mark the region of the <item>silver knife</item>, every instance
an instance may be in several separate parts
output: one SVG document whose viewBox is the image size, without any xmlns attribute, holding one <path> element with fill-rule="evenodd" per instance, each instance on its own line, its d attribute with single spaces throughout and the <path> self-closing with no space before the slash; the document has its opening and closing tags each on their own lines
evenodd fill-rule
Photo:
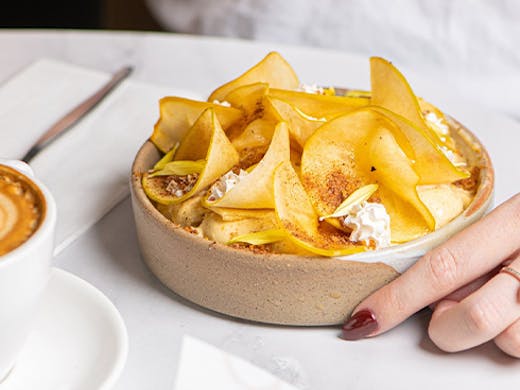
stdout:
<svg viewBox="0 0 520 390">
<path fill-rule="evenodd" d="M 66 114 L 50 127 L 33 145 L 29 150 L 21 159 L 23 161 L 27 163 L 39 153 L 44 148 L 53 141 L 68 130 L 77 123 L 102 101 L 109 93 L 127 77 L 131 74 L 133 68 L 129 66 L 125 66 L 116 72 L 109 81 L 96 92 Z"/>
</svg>

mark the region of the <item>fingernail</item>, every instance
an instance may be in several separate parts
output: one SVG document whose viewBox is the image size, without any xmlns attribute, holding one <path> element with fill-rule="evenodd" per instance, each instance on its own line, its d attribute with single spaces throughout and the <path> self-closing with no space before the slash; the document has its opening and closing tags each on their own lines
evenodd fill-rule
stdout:
<svg viewBox="0 0 520 390">
<path fill-rule="evenodd" d="M 374 332 L 378 329 L 378 324 L 375 316 L 373 312 L 367 309 L 365 309 L 360 311 L 355 314 L 347 321 L 345 323 L 342 328 L 342 338 L 346 340 L 352 341 L 361 339 L 366 337 Z"/>
</svg>

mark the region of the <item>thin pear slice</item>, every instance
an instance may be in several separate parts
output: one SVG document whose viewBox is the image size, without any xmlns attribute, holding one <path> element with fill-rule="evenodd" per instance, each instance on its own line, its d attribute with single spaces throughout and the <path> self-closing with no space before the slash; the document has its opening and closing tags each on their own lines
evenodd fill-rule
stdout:
<svg viewBox="0 0 520 390">
<path fill-rule="evenodd" d="M 447 157 L 433 141 L 429 138 L 424 136 L 424 133 L 408 120 L 401 116 L 380 106 L 370 106 L 370 108 L 385 116 L 396 125 L 407 139 L 414 152 L 414 156 L 411 157 L 414 161 L 413 167 L 419 176 L 419 184 L 440 184 L 459 180 L 468 177 L 468 173 L 455 167 Z"/>
<path fill-rule="evenodd" d="M 197 161 L 189 160 L 175 160 L 177 161 L 172 161 L 166 164 L 163 169 L 157 171 L 153 171 L 150 175 L 150 177 L 163 176 L 169 176 L 173 175 L 182 176 L 195 173 L 199 174 L 203 169 L 205 165 L 205 160 L 195 160 Z"/>
<path fill-rule="evenodd" d="M 363 202 L 368 201 L 371 196 L 376 192 L 378 188 L 378 184 L 370 184 L 359 188 L 349 195 L 331 215 L 320 216 L 320 220 L 332 218 L 337 218 L 342 217 L 348 215 L 350 210 L 356 205 L 358 205 Z"/>
<path fill-rule="evenodd" d="M 161 204 L 177 204 L 189 198 L 212 183 L 238 163 L 239 159 L 238 154 L 224 132 L 213 109 L 209 108 L 200 116 L 182 140 L 177 151 L 175 158 L 176 160 L 187 160 L 196 161 L 204 158 L 205 163 L 195 183 L 190 191 L 179 197 L 169 193 L 166 188 L 167 180 L 168 176 L 163 176 L 151 177 L 148 173 L 143 176 L 143 186 L 148 196 Z"/>
<path fill-rule="evenodd" d="M 276 127 L 271 143 L 264 157 L 253 170 L 219 200 L 207 203 L 212 206 L 234 208 L 256 209 L 263 208 L 274 208 L 273 189 L 272 181 L 274 172 L 277 166 L 282 162 L 290 160 L 289 130 L 286 122 L 280 122 Z"/>
<path fill-rule="evenodd" d="M 243 119 L 242 111 L 236 108 L 223 106 L 219 104 L 197 101 L 189 99 L 177 97 L 164 97 L 159 101 L 160 115 L 159 119 L 155 125 L 153 133 L 150 139 L 163 153 L 167 152 L 179 141 L 180 141 L 206 108 L 213 108 L 221 125 L 225 130 Z"/>
<path fill-rule="evenodd" d="M 234 107 L 243 111 L 247 123 L 262 116 L 263 110 L 262 101 L 270 86 L 266 83 L 255 83 L 236 88 L 225 97 L 225 101 L 229 103 Z"/>
<path fill-rule="evenodd" d="M 437 139 L 435 135 L 426 125 L 419 106 L 418 100 L 408 82 L 402 73 L 390 62 L 380 57 L 370 57 L 370 63 L 371 89 L 371 104 L 383 107 L 400 115 L 407 119 L 423 132 L 425 136 L 433 140 Z"/>
<path fill-rule="evenodd" d="M 179 145 L 179 142 L 177 142 L 154 166 L 152 170 L 155 172 L 156 171 L 162 170 L 169 162 L 173 161 L 173 159 Z"/>
<path fill-rule="evenodd" d="M 253 248 L 258 245 L 267 245 L 260 251 L 268 251 L 274 253 L 288 253 L 303 256 L 313 256 L 311 252 L 305 250 L 289 239 L 288 234 L 285 230 L 280 229 L 275 215 L 274 210 L 261 210 L 260 213 L 253 214 L 246 218 L 227 220 L 216 214 L 210 213 L 203 221 L 199 227 L 201 231 L 205 232 L 205 236 L 216 241 L 230 244 L 237 243 L 246 243 L 253 246 L 248 249 L 256 250 Z M 252 210 L 239 210 L 242 211 L 254 211 Z"/>
<path fill-rule="evenodd" d="M 271 88 L 290 89 L 296 89 L 299 85 L 298 77 L 292 68 L 284 58 L 278 52 L 271 52 L 258 63 L 237 78 L 223 85 L 215 90 L 207 100 L 211 102 L 215 100 L 223 101 L 230 92 L 241 86 L 256 83 L 267 83 Z"/>
<path fill-rule="evenodd" d="M 437 148 L 442 156 L 437 158 L 440 164 L 433 169 L 428 181 L 420 181 L 424 184 L 428 183 L 432 184 L 452 182 L 458 180 L 468 177 L 467 173 L 454 166 L 444 155 L 440 149 L 442 142 L 434 131 L 427 125 L 423 116 L 421 110 L 418 100 L 407 81 L 400 71 L 388 61 L 379 57 L 372 57 L 370 61 L 372 94 L 371 101 L 373 105 L 380 106 L 410 121 L 413 126 Z"/>
<path fill-rule="evenodd" d="M 230 221 L 223 220 L 218 214 L 210 213 L 205 217 L 199 227 L 204 234 L 208 239 L 223 243 L 227 243 L 235 237 L 266 230 L 277 229 L 278 226 L 275 214 L 273 210 L 270 209 L 268 213 L 264 213 L 257 218 L 256 217 L 239 219 Z"/>
<path fill-rule="evenodd" d="M 248 167 L 252 164 L 259 162 L 266 152 L 271 141 L 277 122 L 263 118 L 259 118 L 249 123 L 240 135 L 232 140 L 234 146 L 240 155 L 240 166 L 244 167 Z"/>
<path fill-rule="evenodd" d="M 268 97 L 264 100 L 265 104 L 265 110 L 271 112 L 281 120 L 287 122 L 289 126 L 291 138 L 293 138 L 301 148 L 303 148 L 307 140 L 315 131 L 318 128 L 326 122 L 326 118 L 317 118 L 309 116 L 299 110 L 290 104 L 282 100 L 272 97 Z"/>
<path fill-rule="evenodd" d="M 228 244 L 241 243 L 245 243 L 253 245 L 259 245 L 270 244 L 285 239 L 287 236 L 287 232 L 282 229 L 270 229 L 263 231 L 248 233 L 238 236 L 236 236 L 229 241 Z"/>
<path fill-rule="evenodd" d="M 363 251 L 367 248 L 349 241 L 348 235 L 334 228 L 328 224 L 319 222 L 318 217 L 297 175 L 290 162 L 286 161 L 280 164 L 275 172 L 274 181 L 275 212 L 280 226 L 287 231 L 289 237 L 295 244 L 308 251 L 324 256 L 342 256 Z"/>
<path fill-rule="evenodd" d="M 375 129 L 380 126 L 388 126 L 388 121 L 373 111 L 369 110 L 359 110 L 336 118 L 322 126 L 308 140 L 303 151 L 301 162 L 301 174 L 304 187 L 309 195 L 311 201 L 319 215 L 331 215 L 349 195 L 362 186 L 375 183 L 371 164 L 369 158 L 369 149 L 368 140 Z"/>
<path fill-rule="evenodd" d="M 157 202 L 156 206 L 159 211 L 170 220 L 178 225 L 186 227 L 189 226 L 194 227 L 199 226 L 205 216 L 209 212 L 201 204 L 202 193 L 198 193 L 185 201 L 181 203 L 176 204 L 164 205 Z"/>
<path fill-rule="evenodd" d="M 226 208 L 214 207 L 210 210 L 217 214 L 221 217 L 223 221 L 227 222 L 253 218 L 260 219 L 265 217 L 274 211 L 271 209 L 248 209 Z M 205 203 L 203 200 L 203 206 Z"/>
<path fill-rule="evenodd" d="M 401 149 L 390 131 L 383 127 L 379 127 L 373 134 L 370 141 L 369 157 L 372 165 L 375 169 L 373 175 L 380 187 L 379 194 L 390 218 L 391 238 L 393 242 L 406 242 L 423 235 L 435 229 L 435 220 L 427 207 L 421 200 L 416 189 L 419 178 L 413 169 L 412 164 Z"/>
<path fill-rule="evenodd" d="M 347 197 L 360 187 L 374 183 L 379 185 L 378 191 L 373 196 L 380 199 L 381 203 L 386 207 L 391 219 L 392 238 L 404 236 L 407 232 L 428 231 L 434 229 L 434 219 L 417 195 L 416 188 L 418 177 L 412 168 L 412 164 L 401 148 L 393 135 L 395 126 L 384 117 L 373 110 L 366 109 L 357 111 L 334 119 L 323 126 L 308 140 L 302 155 L 302 181 L 314 207 L 320 215 L 331 215 Z"/>
<path fill-rule="evenodd" d="M 269 145 L 273 135 L 275 127 L 277 123 L 273 122 L 273 121 L 261 118 L 250 122 L 244 130 L 242 134 L 231 141 L 238 151 L 239 150 Z"/>
<path fill-rule="evenodd" d="M 352 98 L 365 99 L 369 101 L 371 97 L 371 93 L 370 91 L 362 90 L 351 89 L 347 89 L 344 93 L 344 95 L 343 96 Z"/>
<path fill-rule="evenodd" d="M 273 253 L 285 253 L 302 256 L 314 256 L 314 254 L 295 244 L 288 236 L 288 232 L 283 229 L 271 229 L 267 230 L 254 232 L 235 237 L 228 242 L 228 245 L 235 244 L 239 244 L 239 243 L 252 245 L 254 247 L 260 245 L 269 245 L 265 249 Z"/>
<path fill-rule="evenodd" d="M 347 97 L 313 94 L 303 92 L 270 88 L 266 95 L 278 99 L 279 99 L 291 105 L 306 115 L 312 117 L 330 119 L 337 116 L 368 105 L 371 100 L 364 98 Z"/>
</svg>

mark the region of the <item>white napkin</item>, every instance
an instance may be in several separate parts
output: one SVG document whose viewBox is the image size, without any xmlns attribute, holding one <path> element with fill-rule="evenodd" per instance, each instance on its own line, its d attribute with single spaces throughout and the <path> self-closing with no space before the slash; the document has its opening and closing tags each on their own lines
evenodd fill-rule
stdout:
<svg viewBox="0 0 520 390">
<path fill-rule="evenodd" d="M 191 336 L 184 336 L 183 341 L 179 366 L 176 381 L 175 390 L 223 389 L 228 390 L 297 390 L 296 388 L 279 379 L 270 373 L 242 359 L 217 348 Z"/>
<path fill-rule="evenodd" d="M 62 250 L 94 224 L 115 205 L 127 196 L 129 189 L 129 173 L 134 156 L 140 146 L 150 135 L 158 115 L 158 99 L 166 95 L 177 95 L 195 97 L 193 93 L 135 82 L 128 79 L 120 85 L 77 125 L 44 149 L 30 163 L 37 177 L 50 189 L 57 203 L 58 215 L 56 253 Z M 47 59 L 43 59 L 34 63 L 0 86 L 0 157 L 19 159 L 43 132 L 66 113 L 97 90 L 110 78 L 109 74 Z"/>
</svg>

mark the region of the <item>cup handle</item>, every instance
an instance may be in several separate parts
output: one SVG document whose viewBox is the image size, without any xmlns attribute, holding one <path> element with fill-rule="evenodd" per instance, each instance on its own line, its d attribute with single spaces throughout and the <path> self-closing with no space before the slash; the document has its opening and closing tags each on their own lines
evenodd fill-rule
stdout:
<svg viewBox="0 0 520 390">
<path fill-rule="evenodd" d="M 26 163 L 22 161 L 18 160 L 12 160 L 0 159 L 0 164 L 2 164 L 10 167 L 17 170 L 22 173 L 32 178 L 34 178 L 34 173 L 31 167 Z"/>
</svg>

